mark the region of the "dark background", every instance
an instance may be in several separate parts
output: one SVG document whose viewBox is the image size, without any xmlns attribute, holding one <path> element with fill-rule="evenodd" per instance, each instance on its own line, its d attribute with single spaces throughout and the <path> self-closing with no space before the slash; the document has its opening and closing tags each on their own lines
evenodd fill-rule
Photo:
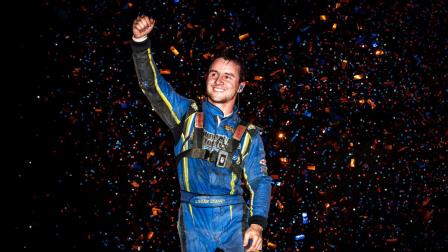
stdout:
<svg viewBox="0 0 448 252">
<path fill-rule="evenodd" d="M 5 189 L 8 213 L 6 223 L 12 237 L 7 239 L 8 247 L 36 251 L 41 249 L 115 251 L 168 251 L 179 250 L 176 226 L 179 191 L 173 160 L 173 145 L 169 132 L 153 112 L 137 84 L 130 51 L 131 23 L 138 14 L 152 15 L 158 21 L 151 37 L 158 69 L 171 69 L 171 75 L 165 75 L 179 93 L 198 100 L 204 92 L 203 75 L 211 61 L 203 55 L 222 47 L 233 47 L 242 55 L 247 66 L 249 84 L 240 98 L 241 116 L 262 128 L 270 175 L 275 179 L 268 228 L 264 233 L 264 248 L 269 251 L 358 251 L 368 249 L 408 251 L 441 251 L 447 247 L 447 119 L 447 9 L 445 1 L 302 1 L 209 1 L 38 1 L 32 4 L 17 3 L 7 10 L 18 10 L 16 18 L 5 21 L 8 46 L 5 53 L 12 55 L 5 74 L 14 77 L 5 84 L 5 102 L 13 105 L 13 128 L 5 132 L 11 154 L 6 151 L 6 160 L 12 161 L 13 172 Z M 308 214 L 309 224 L 303 224 L 301 216 L 304 211 Z M 181 54 L 175 57 L 169 49 L 175 46 Z M 250 33 L 247 39 L 239 40 L 239 35 Z M 299 234 L 305 234 L 305 240 L 294 239 Z"/>
</svg>

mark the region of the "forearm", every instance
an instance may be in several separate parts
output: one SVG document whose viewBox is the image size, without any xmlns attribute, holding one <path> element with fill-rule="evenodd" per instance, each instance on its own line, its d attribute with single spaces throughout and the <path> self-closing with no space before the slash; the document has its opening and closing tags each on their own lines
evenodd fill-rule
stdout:
<svg viewBox="0 0 448 252">
<path fill-rule="evenodd" d="M 271 190 L 271 186 L 270 182 L 271 180 L 269 176 L 260 177 L 249 183 L 252 193 L 251 198 L 251 208 L 249 220 L 249 225 L 254 224 L 258 224 L 264 229 L 267 225 L 270 204 Z"/>
<path fill-rule="evenodd" d="M 179 124 L 180 120 L 191 102 L 185 98 L 176 93 L 169 83 L 167 83 L 163 77 L 159 73 L 154 61 L 151 50 L 151 43 L 149 39 L 147 39 L 141 42 L 137 42 L 133 40 L 132 45 L 135 68 L 139 84 L 142 91 L 150 102 L 153 108 L 165 123 L 172 129 Z"/>
</svg>

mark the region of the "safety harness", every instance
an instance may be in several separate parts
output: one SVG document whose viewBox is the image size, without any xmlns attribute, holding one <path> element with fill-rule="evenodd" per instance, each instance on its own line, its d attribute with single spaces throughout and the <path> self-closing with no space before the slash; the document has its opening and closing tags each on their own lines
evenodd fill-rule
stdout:
<svg viewBox="0 0 448 252">
<path fill-rule="evenodd" d="M 218 151 L 210 151 L 202 148 L 204 133 L 204 113 L 197 110 L 197 105 L 190 106 L 189 110 L 186 114 L 181 122 L 178 126 L 180 130 L 181 128 L 185 133 L 187 126 L 185 122 L 190 116 L 195 116 L 196 113 L 194 131 L 189 136 L 182 144 L 183 145 L 189 140 L 192 134 L 192 143 L 191 148 L 178 154 L 175 158 L 176 164 L 185 157 L 201 159 L 205 160 L 214 164 L 218 167 L 230 169 L 234 173 L 240 178 L 242 173 L 241 160 L 242 162 L 242 152 L 239 157 L 234 163 L 233 159 L 234 153 L 237 149 L 240 143 L 242 138 L 246 131 L 251 135 L 253 135 L 256 127 L 246 122 L 242 122 L 237 127 L 232 137 L 225 148 Z"/>
</svg>

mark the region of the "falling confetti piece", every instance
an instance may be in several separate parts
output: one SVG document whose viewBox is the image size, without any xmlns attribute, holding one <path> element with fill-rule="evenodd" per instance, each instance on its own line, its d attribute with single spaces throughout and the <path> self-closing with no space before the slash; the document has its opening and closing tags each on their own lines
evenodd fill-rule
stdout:
<svg viewBox="0 0 448 252">
<path fill-rule="evenodd" d="M 333 23 L 332 28 L 332 30 L 336 30 L 338 25 L 336 24 L 338 23 Z"/>
<path fill-rule="evenodd" d="M 277 245 L 275 243 L 268 241 L 267 246 L 269 249 L 276 249 L 277 247 Z"/>
<path fill-rule="evenodd" d="M 316 167 L 315 165 L 307 165 L 307 170 L 315 171 Z"/>
<path fill-rule="evenodd" d="M 167 69 L 161 69 L 160 72 L 160 74 L 165 75 L 170 75 L 171 74 L 171 70 Z"/>
<path fill-rule="evenodd" d="M 179 55 L 179 51 L 173 46 L 171 46 L 170 49 L 175 56 L 178 56 Z"/>
<path fill-rule="evenodd" d="M 355 159 L 353 158 L 351 158 L 350 163 L 350 168 L 355 168 Z"/>
<path fill-rule="evenodd" d="M 131 184 L 134 188 L 139 188 L 140 186 L 140 184 L 138 182 L 134 181 L 132 181 Z"/>
<path fill-rule="evenodd" d="M 247 33 L 240 35 L 239 38 L 240 41 L 247 40 L 245 39 L 249 38 L 249 33 Z"/>
<path fill-rule="evenodd" d="M 380 56 L 384 54 L 384 52 L 385 51 L 381 50 L 377 49 L 379 50 L 375 50 L 375 52 L 374 52 L 376 56 Z"/>
<path fill-rule="evenodd" d="M 367 102 L 373 110 L 374 108 L 375 110 L 376 105 L 371 99 L 368 99 Z"/>
<path fill-rule="evenodd" d="M 146 237 L 147 240 L 151 240 L 153 238 L 154 234 L 154 233 L 155 232 L 152 231 L 148 232 L 148 233 Z"/>
</svg>

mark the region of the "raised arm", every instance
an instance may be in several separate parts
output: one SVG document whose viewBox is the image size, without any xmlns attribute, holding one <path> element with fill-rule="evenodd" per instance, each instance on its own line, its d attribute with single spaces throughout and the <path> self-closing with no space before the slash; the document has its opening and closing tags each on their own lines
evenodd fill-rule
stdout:
<svg viewBox="0 0 448 252">
<path fill-rule="evenodd" d="M 151 44 L 150 40 L 147 36 L 154 29 L 155 20 L 146 16 L 136 17 L 132 27 L 133 33 L 132 49 L 133 51 L 133 58 L 136 72 L 139 84 L 143 92 L 149 100 L 154 110 L 168 126 L 173 132 L 182 119 L 183 116 L 187 111 L 192 101 L 178 94 L 166 80 L 162 77 L 157 68 L 154 61 L 151 49 Z"/>
</svg>

